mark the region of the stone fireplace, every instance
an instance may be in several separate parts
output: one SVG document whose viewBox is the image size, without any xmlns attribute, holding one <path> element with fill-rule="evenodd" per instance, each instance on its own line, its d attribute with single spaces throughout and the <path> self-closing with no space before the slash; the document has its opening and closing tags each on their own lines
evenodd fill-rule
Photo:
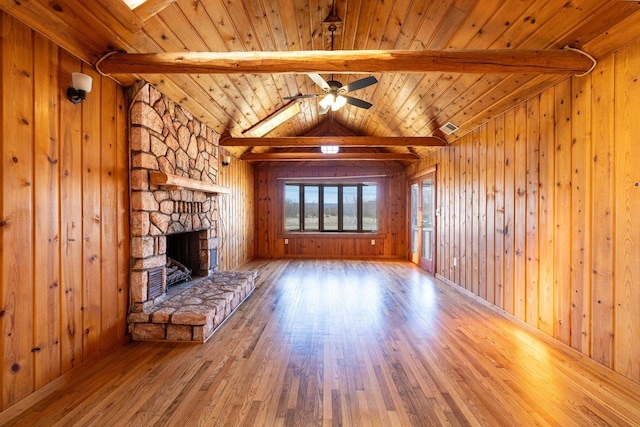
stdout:
<svg viewBox="0 0 640 427">
<path fill-rule="evenodd" d="M 164 96 L 148 83 L 140 91 L 131 108 L 131 209 L 132 227 L 131 252 L 132 258 L 131 285 L 131 305 L 134 312 L 148 309 L 165 298 L 167 289 L 166 276 L 167 254 L 178 255 L 176 261 L 190 263 L 195 277 L 207 277 L 217 268 L 217 259 L 212 259 L 217 253 L 217 195 L 186 189 L 178 189 L 155 185 L 151 182 L 150 173 L 159 172 L 213 184 L 217 182 L 218 148 L 218 135 L 178 105 Z M 177 236 L 191 236 L 180 243 Z M 178 259 L 182 256 L 189 256 L 194 259 Z"/>
<path fill-rule="evenodd" d="M 218 227 L 218 193 L 199 189 L 216 187 L 218 171 L 218 135 L 174 102 L 163 95 L 152 86 L 146 83 L 137 93 L 131 107 L 130 122 L 131 169 L 130 174 L 131 198 L 131 259 L 129 328 L 134 340 L 181 340 L 204 341 L 254 289 L 255 272 L 217 272 Z M 184 291 L 179 296 L 168 292 L 167 277 L 175 274 L 179 274 L 179 282 L 196 278 L 192 282 L 198 289 Z M 171 177 L 173 181 L 191 185 L 165 185 L 154 179 L 158 176 Z M 175 273 L 174 265 L 184 267 L 185 274 Z"/>
</svg>

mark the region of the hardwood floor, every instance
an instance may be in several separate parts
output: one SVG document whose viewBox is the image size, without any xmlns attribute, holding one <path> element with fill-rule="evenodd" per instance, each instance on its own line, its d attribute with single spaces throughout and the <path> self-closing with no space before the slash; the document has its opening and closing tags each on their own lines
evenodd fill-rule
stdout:
<svg viewBox="0 0 640 427">
<path fill-rule="evenodd" d="M 141 426 L 282 425 L 297 426 L 320 425 L 386 426 L 395 425 L 563 425 L 640 425 L 640 388 L 572 352 L 551 344 L 409 264 L 401 261 L 366 261 L 258 260 L 247 266 L 260 271 L 257 290 L 205 344 L 132 343 L 71 379 L 47 397 L 17 415 L 11 409 L 0 415 L 0 425 L 120 425 Z"/>
</svg>

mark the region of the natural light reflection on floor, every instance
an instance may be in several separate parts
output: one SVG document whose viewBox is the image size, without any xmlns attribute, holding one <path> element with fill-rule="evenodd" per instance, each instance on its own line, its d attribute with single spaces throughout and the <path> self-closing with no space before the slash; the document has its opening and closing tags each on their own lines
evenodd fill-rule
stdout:
<svg viewBox="0 0 640 427">
<path fill-rule="evenodd" d="M 305 268 L 305 275 L 301 278 L 298 274 L 294 280 L 287 280 L 283 283 L 282 296 L 287 299 L 285 306 L 288 312 L 284 313 L 304 320 L 295 324 L 296 329 L 303 329 L 317 323 L 330 325 L 337 328 L 345 328 L 347 333 L 356 333 L 363 328 L 372 329 L 384 329 L 386 324 L 384 297 L 383 293 L 384 289 L 376 275 L 368 273 L 365 269 L 360 269 L 356 274 L 344 275 L 344 263 L 350 261 L 331 261 L 315 269 L 311 264 Z"/>
<path fill-rule="evenodd" d="M 523 373 L 528 377 L 530 382 L 546 387 L 558 387 L 557 371 L 554 366 L 552 358 L 549 353 L 548 346 L 538 338 L 531 334 L 523 330 L 512 325 L 507 324 L 513 334 L 514 339 L 510 354 L 512 361 L 517 365 L 527 366 L 529 368 Z"/>
</svg>

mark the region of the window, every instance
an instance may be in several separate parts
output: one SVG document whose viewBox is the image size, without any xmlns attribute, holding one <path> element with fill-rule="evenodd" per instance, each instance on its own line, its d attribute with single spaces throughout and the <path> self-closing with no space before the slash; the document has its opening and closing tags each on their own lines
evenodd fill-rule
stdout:
<svg viewBox="0 0 640 427">
<path fill-rule="evenodd" d="M 374 232 L 378 230 L 377 209 L 377 184 L 286 184 L 284 194 L 284 225 L 285 231 L 336 232 Z"/>
</svg>

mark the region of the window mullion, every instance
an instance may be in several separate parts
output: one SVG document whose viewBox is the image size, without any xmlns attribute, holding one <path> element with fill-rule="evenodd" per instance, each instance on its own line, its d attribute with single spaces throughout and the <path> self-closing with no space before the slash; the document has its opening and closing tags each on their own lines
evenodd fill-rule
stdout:
<svg viewBox="0 0 640 427">
<path fill-rule="evenodd" d="M 299 189 L 300 209 L 300 222 L 299 227 L 300 231 L 305 231 L 304 217 L 305 213 L 304 189 L 304 185 L 299 185 Z"/>
<path fill-rule="evenodd" d="M 343 185 L 339 185 L 338 188 L 338 209 L 337 213 L 338 217 L 338 231 L 344 231 L 343 226 Z"/>
<path fill-rule="evenodd" d="M 363 229 L 363 206 L 362 201 L 363 195 L 362 188 L 362 184 L 357 185 L 357 231 L 362 233 Z"/>
<path fill-rule="evenodd" d="M 318 210 L 318 227 L 320 232 L 324 231 L 324 185 L 319 185 L 318 188 L 318 193 L 319 191 L 318 198 L 319 203 Z"/>
</svg>

